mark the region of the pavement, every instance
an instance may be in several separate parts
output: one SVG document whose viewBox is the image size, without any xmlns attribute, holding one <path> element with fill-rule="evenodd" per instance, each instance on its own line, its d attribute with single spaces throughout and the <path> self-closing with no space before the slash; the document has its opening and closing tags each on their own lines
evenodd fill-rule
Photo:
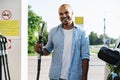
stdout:
<svg viewBox="0 0 120 80">
<path fill-rule="evenodd" d="M 101 60 L 93 53 L 90 57 L 89 71 L 88 74 L 88 80 L 104 80 L 105 70 L 105 62 L 104 62 Z M 41 66 L 40 75 L 40 79 L 38 80 L 49 80 L 48 73 L 49 75 L 49 71 L 51 60 L 51 56 L 42 56 L 41 61 Z M 29 56 L 28 59 L 28 80 L 36 80 L 37 72 L 37 56 Z"/>
</svg>

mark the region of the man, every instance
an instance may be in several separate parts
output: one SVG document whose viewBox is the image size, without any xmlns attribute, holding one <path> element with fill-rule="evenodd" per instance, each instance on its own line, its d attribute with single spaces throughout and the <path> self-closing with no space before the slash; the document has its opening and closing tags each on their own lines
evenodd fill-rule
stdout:
<svg viewBox="0 0 120 80">
<path fill-rule="evenodd" d="M 44 56 L 45 55 L 50 55 L 48 54 L 52 53 L 52 59 L 50 71 L 49 75 L 50 79 L 51 80 L 87 80 L 87 76 L 89 63 L 89 41 L 85 34 L 85 31 L 80 27 L 75 26 L 75 25 L 72 20 L 73 15 L 73 11 L 69 4 L 62 4 L 58 10 L 59 16 L 61 23 L 61 24 L 54 28 L 50 31 L 47 44 L 43 51 Z M 38 52 L 40 51 L 40 44 L 36 44 L 35 47 L 35 51 Z"/>
</svg>

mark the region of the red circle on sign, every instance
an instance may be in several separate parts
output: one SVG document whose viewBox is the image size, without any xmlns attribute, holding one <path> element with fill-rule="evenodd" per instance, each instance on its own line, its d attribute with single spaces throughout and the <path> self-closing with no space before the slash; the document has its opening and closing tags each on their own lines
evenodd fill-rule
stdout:
<svg viewBox="0 0 120 80">
<path fill-rule="evenodd" d="M 12 13 L 8 10 L 4 10 L 2 13 L 2 17 L 4 20 L 8 20 L 12 17 Z"/>
</svg>

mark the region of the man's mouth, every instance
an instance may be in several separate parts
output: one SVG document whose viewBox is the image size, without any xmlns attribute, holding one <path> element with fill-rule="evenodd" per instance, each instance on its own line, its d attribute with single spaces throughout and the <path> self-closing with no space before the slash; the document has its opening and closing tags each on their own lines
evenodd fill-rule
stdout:
<svg viewBox="0 0 120 80">
<path fill-rule="evenodd" d="M 68 17 L 65 17 L 63 20 L 63 22 L 66 22 L 68 19 Z"/>
</svg>

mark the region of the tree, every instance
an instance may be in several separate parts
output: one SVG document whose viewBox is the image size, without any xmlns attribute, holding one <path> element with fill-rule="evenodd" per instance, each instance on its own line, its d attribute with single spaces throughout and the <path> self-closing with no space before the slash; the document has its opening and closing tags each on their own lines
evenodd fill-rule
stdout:
<svg viewBox="0 0 120 80">
<path fill-rule="evenodd" d="M 90 45 L 96 45 L 96 42 L 98 38 L 97 35 L 97 33 L 91 32 L 89 36 L 90 41 Z"/>
<path fill-rule="evenodd" d="M 102 35 L 98 36 L 97 33 L 96 33 L 92 31 L 89 36 L 90 44 L 91 45 L 98 45 L 103 44 L 103 39 L 105 38 L 106 39 L 110 39 L 110 44 L 111 44 L 115 43 L 115 39 L 111 38 L 109 38 L 106 34 L 104 38 L 104 35 Z"/>
<path fill-rule="evenodd" d="M 28 54 L 29 54 L 33 53 L 31 54 L 35 53 L 34 48 L 34 46 L 38 39 L 38 35 L 36 38 L 35 33 L 39 33 L 39 32 L 41 28 L 40 22 L 41 23 L 43 23 L 42 17 L 39 16 L 31 10 L 31 6 L 29 4 L 28 9 Z M 46 29 L 45 29 L 43 34 L 44 38 L 43 36 L 43 41 L 45 41 L 44 44 L 46 44 L 47 40 L 48 33 Z"/>
</svg>

